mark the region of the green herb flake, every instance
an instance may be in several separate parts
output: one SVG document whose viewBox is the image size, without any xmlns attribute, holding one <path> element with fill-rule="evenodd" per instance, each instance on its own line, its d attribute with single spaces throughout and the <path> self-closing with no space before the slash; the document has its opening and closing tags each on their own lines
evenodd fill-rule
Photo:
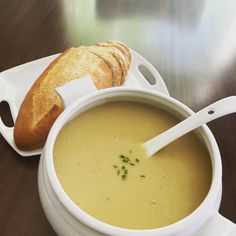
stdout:
<svg viewBox="0 0 236 236">
<path fill-rule="evenodd" d="M 126 175 L 128 174 L 128 170 L 126 169 L 124 169 L 125 176 Z"/>
<path fill-rule="evenodd" d="M 122 166 L 122 169 L 125 169 L 125 166 Z"/>
<path fill-rule="evenodd" d="M 124 181 L 126 179 L 126 175 L 125 174 L 121 176 Z"/>
<path fill-rule="evenodd" d="M 118 168 L 118 166 L 117 165 L 113 165 L 114 168 Z"/>
<path fill-rule="evenodd" d="M 139 163 L 139 159 L 137 158 L 134 160 L 138 163 Z"/>
<path fill-rule="evenodd" d="M 127 163 L 131 160 L 127 157 L 125 157 L 122 161 L 126 163 Z"/>
<path fill-rule="evenodd" d="M 140 175 L 140 177 L 145 178 L 143 177 L 147 177 L 144 175 Z"/>
<path fill-rule="evenodd" d="M 121 154 L 121 155 L 118 156 L 123 159 L 124 157 L 125 159 L 125 156 Z"/>
<path fill-rule="evenodd" d="M 117 175 L 120 175 L 120 170 L 117 170 Z"/>
<path fill-rule="evenodd" d="M 135 164 L 130 162 L 129 165 L 134 166 L 135 166 Z"/>
</svg>

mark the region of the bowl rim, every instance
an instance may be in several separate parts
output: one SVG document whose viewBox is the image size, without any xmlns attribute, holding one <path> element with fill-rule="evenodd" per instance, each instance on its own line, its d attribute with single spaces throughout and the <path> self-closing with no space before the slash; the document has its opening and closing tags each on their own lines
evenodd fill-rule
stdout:
<svg viewBox="0 0 236 236">
<path fill-rule="evenodd" d="M 212 163 L 212 182 L 208 193 L 203 201 L 191 214 L 177 222 L 163 227 L 151 229 L 128 229 L 108 224 L 97 219 L 79 208 L 70 198 L 61 186 L 56 174 L 53 161 L 53 151 L 54 143 L 59 132 L 66 122 L 81 109 L 100 99 L 113 96 L 118 96 L 118 94 L 129 94 L 129 93 L 149 96 L 154 97 L 154 96 L 173 104 L 190 115 L 194 113 L 191 109 L 179 101 L 169 96 L 153 90 L 140 88 L 118 88 L 110 88 L 97 91 L 87 95 L 79 99 L 74 102 L 64 110 L 53 125 L 49 133 L 44 149 L 43 153 L 46 171 L 50 185 L 57 198 L 63 205 L 71 215 L 84 224 L 91 228 L 104 234 L 111 235 L 140 236 L 169 235 L 180 231 L 188 227 L 196 222 L 206 220 L 215 210 L 213 206 L 218 196 L 218 194 L 221 188 L 222 166 L 219 149 L 214 137 L 209 128 L 205 124 L 200 128 L 209 142 L 211 148 L 213 158 Z"/>
</svg>

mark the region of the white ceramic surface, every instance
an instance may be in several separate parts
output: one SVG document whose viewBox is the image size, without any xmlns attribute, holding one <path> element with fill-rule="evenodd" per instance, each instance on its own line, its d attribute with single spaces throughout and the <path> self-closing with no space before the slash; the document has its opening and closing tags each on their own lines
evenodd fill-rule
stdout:
<svg viewBox="0 0 236 236">
<path fill-rule="evenodd" d="M 44 70 L 59 54 L 57 54 L 30 62 L 7 70 L 0 73 L 0 102 L 4 101 L 8 102 L 14 122 L 15 122 L 20 106 L 27 92 L 32 85 L 39 76 Z M 130 87 L 147 88 L 161 92 L 167 94 L 169 94 L 164 82 L 158 71 L 152 66 L 153 65 L 136 52 L 130 49 L 132 56 L 131 64 L 126 78 L 126 82 L 121 87 Z M 39 149 L 31 151 L 23 151 L 17 148 L 14 142 L 13 135 L 13 131 L 14 127 L 10 127 L 5 126 L 0 117 L 0 131 L 3 136 L 12 148 L 18 153 L 22 156 L 31 156 L 40 154 L 43 149 Z M 141 65 L 146 67 L 150 71 L 154 78 L 155 82 L 153 85 L 148 82 L 142 74 L 139 69 Z"/>
<path fill-rule="evenodd" d="M 184 118 L 194 113 L 188 107 L 176 100 L 164 94 L 149 90 L 140 88 L 113 88 L 91 93 L 76 101 L 72 104 L 62 113 L 54 124 L 50 132 L 43 152 L 41 156 L 38 177 L 38 181 L 40 197 L 46 216 L 56 232 L 60 235 L 97 236 L 105 235 L 116 236 L 165 236 L 173 235 L 182 236 L 193 235 L 197 236 L 218 235 L 224 235 L 231 236 L 235 235 L 236 231 L 235 225 L 220 215 L 218 211 L 221 198 L 222 182 L 221 184 L 222 172 L 222 168 L 220 154 L 216 143 L 214 137 L 205 124 L 201 128 L 197 129 L 197 133 L 204 142 L 210 153 L 212 163 L 213 175 L 210 191 L 202 203 L 192 214 L 176 223 L 158 229 L 144 230 L 130 230 L 109 225 L 102 222 L 92 217 L 82 210 L 70 199 L 61 186 L 58 180 L 54 169 L 53 160 L 53 145 L 58 133 L 66 122 L 87 109 L 109 101 L 120 100 L 145 102 L 151 104 L 161 107 L 180 117 Z"/>
</svg>

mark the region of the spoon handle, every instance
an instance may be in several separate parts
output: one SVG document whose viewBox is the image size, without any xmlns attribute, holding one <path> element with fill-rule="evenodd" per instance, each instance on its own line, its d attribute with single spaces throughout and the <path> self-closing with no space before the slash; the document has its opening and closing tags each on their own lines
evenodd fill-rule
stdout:
<svg viewBox="0 0 236 236">
<path fill-rule="evenodd" d="M 223 116 L 229 114 L 236 112 L 236 96 L 231 96 L 218 101 L 208 106 L 194 114 L 189 117 L 168 130 L 153 138 L 147 141 L 143 144 L 147 151 L 148 156 L 151 156 L 165 146 L 187 133 L 197 128 L 206 123 Z"/>
</svg>

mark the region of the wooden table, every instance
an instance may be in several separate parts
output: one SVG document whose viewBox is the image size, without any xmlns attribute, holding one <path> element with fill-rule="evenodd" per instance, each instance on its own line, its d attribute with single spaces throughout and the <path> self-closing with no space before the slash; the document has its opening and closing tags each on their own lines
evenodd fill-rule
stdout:
<svg viewBox="0 0 236 236">
<path fill-rule="evenodd" d="M 87 1 L 79 0 L 0 0 L 0 72 L 26 62 L 60 52 L 71 46 L 87 45 L 111 39 L 117 39 L 123 41 L 146 58 L 158 69 L 164 80 L 172 97 L 176 98 L 191 108 L 196 111 L 217 100 L 232 95 L 236 95 L 236 1 L 195 0 L 149 0 L 145 1 L 131 0 L 116 1 L 108 0 Z M 5 140 L 0 135 L 0 235 L 56 235 L 47 221 L 40 204 L 37 187 L 37 172 L 39 157 L 33 157 L 23 158 L 11 149 Z M 223 195 L 220 213 L 232 221 L 236 222 L 236 113 L 212 122 L 209 125 L 219 145 L 223 163 Z M 8 125 L 12 125 L 6 103 L 1 103 L 0 107 L 1 117 Z"/>
</svg>

